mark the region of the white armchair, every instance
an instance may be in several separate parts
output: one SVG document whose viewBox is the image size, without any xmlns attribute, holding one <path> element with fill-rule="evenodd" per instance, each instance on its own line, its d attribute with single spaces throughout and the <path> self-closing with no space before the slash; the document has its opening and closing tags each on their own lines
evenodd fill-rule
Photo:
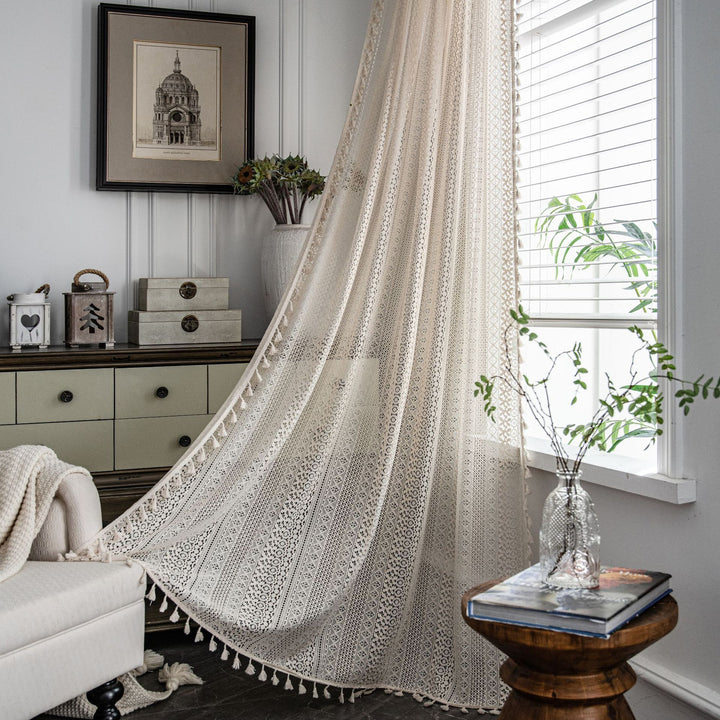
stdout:
<svg viewBox="0 0 720 720">
<path fill-rule="evenodd" d="M 76 548 L 101 528 L 100 503 L 93 480 L 82 474 L 74 472 L 63 480 L 53 501 L 49 514 L 33 545 L 30 559 L 19 572 L 0 583 L 0 700 L 3 720 L 26 720 L 101 685 L 102 689 L 88 696 L 101 707 L 95 717 L 108 719 L 120 717 L 114 705 L 122 693 L 117 684 L 111 682 L 120 675 L 142 664 L 144 640 L 144 586 L 141 567 L 119 562 L 56 562 L 57 555 Z"/>
</svg>

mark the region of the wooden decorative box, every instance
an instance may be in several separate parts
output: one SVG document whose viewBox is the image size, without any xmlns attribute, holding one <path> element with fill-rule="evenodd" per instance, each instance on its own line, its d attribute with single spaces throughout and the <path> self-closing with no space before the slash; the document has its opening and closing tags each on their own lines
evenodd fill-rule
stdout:
<svg viewBox="0 0 720 720">
<path fill-rule="evenodd" d="M 214 310 L 223 310 L 228 308 L 229 286 L 229 279 L 225 277 L 201 277 L 197 278 L 139 278 L 138 283 L 138 311 L 165 311 Z"/>
<path fill-rule="evenodd" d="M 192 312 L 178 311 L 128 311 L 128 342 L 138 345 L 152 345 L 241 342 L 241 310 L 197 310 Z"/>
</svg>

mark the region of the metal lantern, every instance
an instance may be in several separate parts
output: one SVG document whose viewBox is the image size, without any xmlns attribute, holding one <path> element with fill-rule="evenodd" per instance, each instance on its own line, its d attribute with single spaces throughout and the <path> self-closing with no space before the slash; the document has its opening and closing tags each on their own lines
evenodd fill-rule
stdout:
<svg viewBox="0 0 720 720">
<path fill-rule="evenodd" d="M 65 300 L 65 344 L 70 347 L 81 345 L 100 345 L 104 347 L 114 347 L 113 310 L 113 292 L 108 292 L 109 280 L 105 274 L 95 269 L 83 269 L 74 276 L 70 293 L 63 293 Z M 101 278 L 103 282 L 80 282 L 80 278 L 87 274 L 92 274 Z"/>
<path fill-rule="evenodd" d="M 24 347 L 38 347 L 45 350 L 50 343 L 50 303 L 46 300 L 51 286 L 45 284 L 32 293 L 16 293 L 8 296 L 10 317 L 10 331 L 9 344 L 13 351 L 20 350 Z"/>
</svg>

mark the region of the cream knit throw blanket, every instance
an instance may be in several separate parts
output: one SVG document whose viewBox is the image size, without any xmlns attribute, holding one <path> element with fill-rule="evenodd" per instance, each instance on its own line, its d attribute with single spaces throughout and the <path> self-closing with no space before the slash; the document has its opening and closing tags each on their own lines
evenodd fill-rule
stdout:
<svg viewBox="0 0 720 720">
<path fill-rule="evenodd" d="M 58 487 L 67 475 L 74 472 L 88 473 L 85 469 L 70 465 L 58 459 L 52 450 L 44 446 L 24 445 L 0 452 L 0 582 L 18 572 L 28 558 L 33 541 L 42 526 Z"/>
</svg>

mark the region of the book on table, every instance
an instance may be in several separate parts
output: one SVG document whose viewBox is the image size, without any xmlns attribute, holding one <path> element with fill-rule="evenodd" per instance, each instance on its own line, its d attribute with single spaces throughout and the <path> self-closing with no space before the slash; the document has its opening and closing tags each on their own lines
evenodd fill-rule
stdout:
<svg viewBox="0 0 720 720">
<path fill-rule="evenodd" d="M 551 587 L 543 582 L 539 563 L 474 596 L 468 602 L 467 615 L 472 618 L 495 621 L 598 637 L 608 637 L 611 633 L 648 608 L 670 592 L 669 581 L 671 576 L 666 573 L 617 567 L 605 567 L 601 568 L 599 588 L 590 589 L 571 589 Z"/>
</svg>

